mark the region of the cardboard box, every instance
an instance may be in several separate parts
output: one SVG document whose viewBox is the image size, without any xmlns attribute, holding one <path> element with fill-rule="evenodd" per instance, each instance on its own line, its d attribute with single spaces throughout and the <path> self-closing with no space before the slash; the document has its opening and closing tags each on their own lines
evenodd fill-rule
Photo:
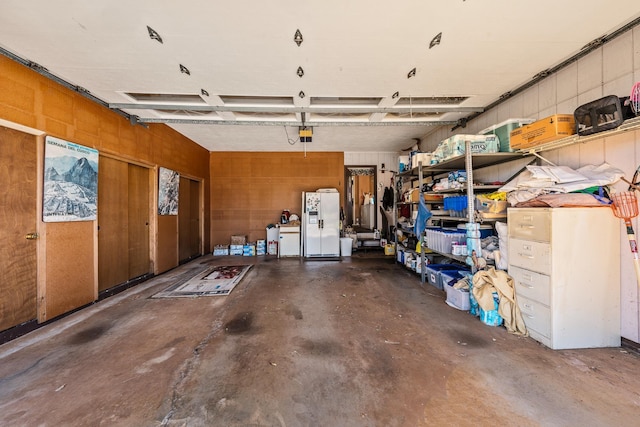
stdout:
<svg viewBox="0 0 640 427">
<path fill-rule="evenodd" d="M 216 256 L 224 256 L 229 255 L 229 246 L 225 245 L 216 245 L 214 248 L 213 255 Z"/>
<path fill-rule="evenodd" d="M 410 194 L 410 201 L 413 202 L 419 202 L 420 190 L 421 189 L 413 189 Z"/>
<path fill-rule="evenodd" d="M 243 255 L 243 245 L 230 245 L 230 247 L 229 251 L 230 255 Z"/>
<path fill-rule="evenodd" d="M 490 134 L 498 136 L 499 144 L 499 148 L 500 152 L 510 152 L 514 151 L 510 144 L 510 133 L 521 126 L 533 123 L 535 120 L 531 119 L 517 118 L 512 118 L 487 128 L 477 133 L 484 135 Z"/>
<path fill-rule="evenodd" d="M 510 148 L 516 150 L 525 149 L 530 148 L 575 134 L 575 120 L 573 115 L 567 114 L 557 114 L 537 121 L 513 130 L 510 134 Z"/>
<path fill-rule="evenodd" d="M 255 256 L 256 254 L 256 248 L 255 244 L 245 244 L 247 245 L 243 245 L 243 256 Z"/>
<path fill-rule="evenodd" d="M 231 238 L 230 244 L 233 245 L 245 245 L 246 243 L 246 236 L 244 235 L 232 235 Z"/>
</svg>

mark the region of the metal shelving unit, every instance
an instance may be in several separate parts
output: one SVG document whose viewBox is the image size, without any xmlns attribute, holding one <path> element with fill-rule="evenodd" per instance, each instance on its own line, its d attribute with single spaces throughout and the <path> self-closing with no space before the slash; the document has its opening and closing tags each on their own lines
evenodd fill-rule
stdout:
<svg viewBox="0 0 640 427">
<path fill-rule="evenodd" d="M 465 170 L 467 174 L 467 181 L 466 188 L 452 189 L 430 192 L 426 194 L 451 194 L 458 193 L 467 195 L 467 217 L 436 216 L 432 218 L 437 219 L 472 223 L 476 222 L 475 213 L 475 191 L 482 192 L 500 189 L 501 185 L 473 185 L 473 170 L 496 165 L 529 156 L 529 152 L 507 152 L 472 154 L 468 140 L 465 147 L 465 154 L 444 161 L 434 165 L 419 166 L 408 171 L 399 173 L 398 177 L 402 178 L 417 179 L 419 183 L 418 188 L 422 189 L 424 177 L 429 175 L 433 178 L 438 175 L 457 170 Z M 425 257 L 425 250 L 420 250 L 420 266 L 421 282 L 424 283 L 426 278 Z M 465 263 L 467 257 L 438 252 L 428 248 L 434 253 Z M 427 248 L 424 242 L 425 235 L 417 236 L 422 247 Z M 395 218 L 397 222 L 397 207 L 401 202 L 394 203 Z M 491 218 L 486 221 L 494 221 L 502 218 Z M 411 233 L 413 230 L 403 230 Z M 417 202 L 404 202 L 408 204 Z"/>
</svg>

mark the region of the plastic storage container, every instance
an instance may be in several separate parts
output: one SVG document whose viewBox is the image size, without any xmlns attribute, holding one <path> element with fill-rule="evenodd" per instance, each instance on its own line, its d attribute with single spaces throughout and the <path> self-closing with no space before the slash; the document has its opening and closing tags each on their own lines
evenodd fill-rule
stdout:
<svg viewBox="0 0 640 427">
<path fill-rule="evenodd" d="M 466 242 L 466 232 L 460 232 L 454 229 L 436 229 L 428 228 L 425 233 L 427 243 L 427 247 L 435 251 L 448 254 L 452 253 L 452 248 L 454 243 L 458 243 L 461 244 Z"/>
<path fill-rule="evenodd" d="M 443 284 L 442 286 L 441 276 L 438 274 L 443 270 L 450 270 L 457 271 L 460 266 L 453 264 L 428 264 L 426 267 L 426 274 L 428 282 L 432 285 L 441 290 L 443 290 Z"/>
<path fill-rule="evenodd" d="M 352 238 L 348 237 L 343 237 L 341 238 L 340 239 L 340 252 L 341 256 L 346 257 L 350 257 L 352 254 Z"/>
<path fill-rule="evenodd" d="M 457 289 L 449 285 L 445 285 L 446 299 L 446 303 L 450 306 L 459 310 L 466 311 L 470 311 L 470 293 L 468 289 Z"/>
<path fill-rule="evenodd" d="M 468 270 L 460 268 L 458 265 L 458 269 L 454 270 L 441 270 L 439 273 L 441 282 L 444 288 L 447 285 L 451 285 L 463 278 L 465 274 L 469 272 Z"/>
<path fill-rule="evenodd" d="M 534 119 L 512 118 L 487 128 L 479 132 L 480 134 L 487 135 L 496 135 L 499 141 L 499 152 L 510 152 L 515 151 L 510 146 L 510 135 L 511 131 L 524 125 L 529 124 L 534 122 Z"/>
<path fill-rule="evenodd" d="M 443 200 L 444 209 L 448 211 L 449 215 L 455 217 L 463 217 L 467 216 L 467 209 L 468 205 L 466 196 L 447 196 Z"/>
</svg>

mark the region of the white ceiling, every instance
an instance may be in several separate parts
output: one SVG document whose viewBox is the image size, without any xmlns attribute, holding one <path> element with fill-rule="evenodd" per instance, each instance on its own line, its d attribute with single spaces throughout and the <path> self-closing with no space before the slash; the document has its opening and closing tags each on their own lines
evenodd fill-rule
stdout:
<svg viewBox="0 0 640 427">
<path fill-rule="evenodd" d="M 157 0 L 1 0 L 0 5 L 0 48 L 40 65 L 54 75 L 83 88 L 105 102 L 147 122 L 162 121 L 211 151 L 298 151 L 304 149 L 297 139 L 299 124 L 313 125 L 313 142 L 303 145 L 309 151 L 400 151 L 441 125 L 449 126 L 532 79 L 535 75 L 578 53 L 585 45 L 640 17 L 640 0 L 617 0 L 613 3 L 588 0 L 574 1 L 540 0 L 533 2 L 506 0 L 405 0 L 393 2 L 374 0 L 275 0 L 271 1 Z M 126 94 L 193 95 L 196 102 L 179 103 L 154 99 L 151 106 L 135 100 Z M 444 108 L 420 100 L 432 97 L 469 97 L 461 103 Z M 162 43 L 149 37 L 149 26 L 162 37 Z M 297 29 L 304 38 L 299 47 L 293 40 Z M 233 103 L 227 97 L 248 97 L 243 104 Z M 441 32 L 441 43 L 430 49 L 430 42 Z M 424 112 L 443 111 L 434 118 Z M 297 76 L 298 66 L 303 68 L 304 76 Z M 180 72 L 181 63 L 190 73 Z M 156 108 L 165 101 L 165 110 Z M 407 76 L 415 68 L 415 77 Z"/>
</svg>

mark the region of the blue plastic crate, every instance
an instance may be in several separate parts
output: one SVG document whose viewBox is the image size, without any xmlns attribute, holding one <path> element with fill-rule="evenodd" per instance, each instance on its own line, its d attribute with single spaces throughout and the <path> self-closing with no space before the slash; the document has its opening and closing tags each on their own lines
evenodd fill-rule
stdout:
<svg viewBox="0 0 640 427">
<path fill-rule="evenodd" d="M 442 291 L 444 289 L 442 283 L 439 273 L 444 270 L 448 270 L 457 271 L 460 267 L 459 265 L 451 264 L 428 264 L 426 267 L 426 272 L 428 283 L 429 283 Z"/>
</svg>

